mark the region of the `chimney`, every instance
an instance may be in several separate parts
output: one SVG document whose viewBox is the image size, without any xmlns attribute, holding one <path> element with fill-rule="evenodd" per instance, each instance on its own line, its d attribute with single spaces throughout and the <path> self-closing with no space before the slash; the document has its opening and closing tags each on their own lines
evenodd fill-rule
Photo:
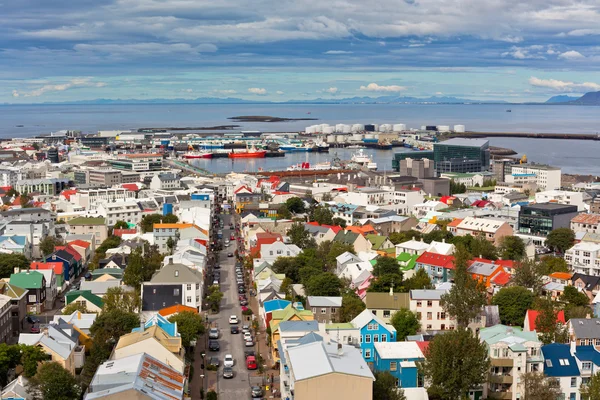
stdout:
<svg viewBox="0 0 600 400">
<path fill-rule="evenodd" d="M 445 238 L 443 238 L 442 241 L 442 243 L 446 243 L 445 240 Z"/>
<path fill-rule="evenodd" d="M 169 260 L 169 264 L 172 265 L 173 263 L 173 257 L 170 257 Z"/>
<path fill-rule="evenodd" d="M 140 321 L 140 331 L 143 333 L 145 329 L 145 323 L 142 321 Z"/>
<path fill-rule="evenodd" d="M 390 290 L 389 295 L 392 296 L 393 296 L 394 292 L 393 294 L 393 284 L 390 288 Z"/>
<path fill-rule="evenodd" d="M 20 269 L 19 267 L 15 267 L 14 269 L 14 273 L 16 274 L 20 273 Z"/>
<path fill-rule="evenodd" d="M 424 242 L 424 240 L 422 236 L 420 241 L 423 242 Z"/>
<path fill-rule="evenodd" d="M 337 346 L 337 354 L 338 356 L 342 356 L 343 354 L 343 348 L 341 343 L 338 343 Z"/>
</svg>

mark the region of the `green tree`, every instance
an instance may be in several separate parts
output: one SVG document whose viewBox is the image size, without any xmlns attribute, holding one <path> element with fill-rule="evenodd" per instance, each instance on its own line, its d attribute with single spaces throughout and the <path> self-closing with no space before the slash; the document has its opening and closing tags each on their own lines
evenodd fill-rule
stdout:
<svg viewBox="0 0 600 400">
<path fill-rule="evenodd" d="M 566 262 L 564 258 L 550 255 L 541 257 L 540 262 L 540 268 L 541 268 L 540 272 L 544 275 L 549 275 L 555 272 L 569 272 L 569 266 L 567 262 Z"/>
<path fill-rule="evenodd" d="M 287 199 L 285 203 L 285 204 L 289 211 L 296 214 L 305 212 L 305 208 L 304 201 L 298 197 L 292 197 L 288 199 Z"/>
<path fill-rule="evenodd" d="M 536 330 L 541 341 L 545 344 L 549 344 L 558 341 L 557 337 L 562 335 L 562 331 L 563 327 L 559 326 L 557 319 L 559 310 L 557 308 L 555 303 L 549 299 L 543 298 L 539 298 L 536 302 L 536 310 L 539 312 L 535 320 Z"/>
<path fill-rule="evenodd" d="M 371 281 L 371 283 L 367 290 L 369 292 L 388 293 L 390 289 L 395 288 L 397 292 L 399 287 L 400 288 L 402 287 L 403 276 L 401 272 L 393 274 L 386 274 L 382 275 Z"/>
<path fill-rule="evenodd" d="M 562 393 L 560 389 L 560 385 L 556 384 L 541 372 L 527 372 L 520 377 L 523 384 L 524 392 L 523 400 L 541 400 L 558 399 Z"/>
<path fill-rule="evenodd" d="M 325 202 L 334 200 L 333 199 L 333 197 L 331 193 L 324 193 L 321 198 L 321 201 Z"/>
<path fill-rule="evenodd" d="M 481 385 L 486 381 L 490 364 L 486 345 L 477 338 L 471 334 L 470 330 L 459 328 L 459 329 L 434 336 L 425 353 L 425 360 L 418 363 L 418 370 L 430 384 L 430 391 L 443 399 L 455 400 L 465 398 L 471 388 Z"/>
<path fill-rule="evenodd" d="M 332 220 L 332 225 L 337 226 L 341 226 L 339 227 L 345 228 L 347 227 L 347 223 L 345 219 L 338 217 L 334 217 Z"/>
<path fill-rule="evenodd" d="M 497 250 L 493 243 L 487 240 L 483 234 L 474 237 L 470 248 L 467 250 L 476 257 L 481 257 L 485 259 L 491 260 L 495 260 L 498 258 L 497 254 Z"/>
<path fill-rule="evenodd" d="M 340 279 L 334 274 L 329 272 L 328 272 L 324 272 L 310 277 L 305 285 L 305 291 L 308 296 L 339 296 L 342 286 Z"/>
<path fill-rule="evenodd" d="M 286 275 L 286 278 L 284 278 L 280 286 L 280 292 L 285 294 L 286 295 L 286 299 L 290 294 L 291 286 L 293 283 L 293 281 L 289 278 Z"/>
<path fill-rule="evenodd" d="M 8 254 L 0 253 L 0 278 L 9 278 L 14 272 L 15 268 L 18 268 L 23 271 L 28 269 L 30 265 L 30 261 L 22 254 Z"/>
<path fill-rule="evenodd" d="M 319 206 L 315 208 L 312 211 L 309 216 L 309 220 L 317 222 L 322 225 L 332 225 L 333 221 L 333 212 L 327 207 L 323 206 Z"/>
<path fill-rule="evenodd" d="M 128 229 L 129 227 L 128 223 L 122 220 L 119 220 L 114 224 L 113 229 Z"/>
<path fill-rule="evenodd" d="M 173 251 L 176 245 L 176 241 L 171 237 L 170 236 L 167 240 L 166 244 L 169 251 L 172 256 L 173 252 Z"/>
<path fill-rule="evenodd" d="M 600 399 L 600 372 L 598 372 L 592 376 L 586 384 L 580 387 L 581 398 L 584 400 L 591 400 Z"/>
<path fill-rule="evenodd" d="M 84 304 L 76 303 L 78 302 L 73 302 L 65 307 L 62 312 L 63 315 L 71 315 L 73 312 L 78 311 L 82 313 L 89 313 L 86 306 Z"/>
<path fill-rule="evenodd" d="M 449 231 L 445 230 L 435 230 L 422 236 L 423 237 L 423 241 L 427 243 L 430 243 L 434 241 L 438 242 L 447 241 L 449 242 L 453 237 L 453 236 Z"/>
<path fill-rule="evenodd" d="M 209 390 L 207 393 L 206 400 L 218 400 L 218 394 L 213 390 Z"/>
<path fill-rule="evenodd" d="M 560 301 L 564 302 L 572 306 L 585 306 L 589 305 L 589 298 L 583 293 L 577 290 L 577 288 L 569 285 L 565 287 L 563 293 L 560 298 Z"/>
<path fill-rule="evenodd" d="M 276 273 L 280 274 L 284 274 L 294 283 L 298 283 L 300 280 L 299 271 L 301 266 L 295 257 L 278 257 L 273 263 L 271 269 Z"/>
<path fill-rule="evenodd" d="M 165 216 L 158 214 L 151 214 L 149 215 L 143 216 L 140 225 L 144 233 L 151 232 L 153 231 L 153 225 L 159 223 L 178 223 L 178 217 L 172 214 L 168 214 Z"/>
<path fill-rule="evenodd" d="M 22 193 L 19 198 L 19 203 L 22 209 L 23 208 L 30 208 L 32 199 L 27 193 Z"/>
<path fill-rule="evenodd" d="M 375 380 L 372 386 L 372 400 L 406 400 L 403 389 L 398 389 L 396 383 L 396 379 L 390 372 L 386 371 L 374 371 Z"/>
<path fill-rule="evenodd" d="M 349 322 L 362 312 L 366 307 L 365 303 L 353 292 L 349 291 L 343 294 L 342 299 L 342 305 L 339 311 L 339 316 L 340 322 Z"/>
<path fill-rule="evenodd" d="M 564 253 L 568 249 L 573 246 L 575 239 L 575 234 L 571 229 L 567 228 L 557 228 L 550 232 L 547 236 L 546 241 L 546 245 L 550 248 L 560 253 Z"/>
<path fill-rule="evenodd" d="M 103 312 L 98 315 L 90 329 L 90 333 L 92 337 L 95 346 L 105 344 L 115 344 L 121 336 L 131 332 L 135 328 L 139 326 L 140 322 L 139 316 L 134 313 L 124 311 L 119 309 Z"/>
<path fill-rule="evenodd" d="M 8 382 L 8 378 L 9 370 L 13 369 L 20 364 L 21 360 L 21 354 L 20 349 L 22 345 L 9 345 L 6 343 L 0 343 L 0 386 L 5 386 Z"/>
<path fill-rule="evenodd" d="M 587 317 L 592 315 L 593 313 L 591 308 L 586 306 L 567 306 L 565 309 L 565 320 L 567 321 L 571 319 L 578 318 L 587 318 Z"/>
<path fill-rule="evenodd" d="M 109 312 L 115 310 L 119 310 L 130 313 L 135 313 L 139 312 L 141 305 L 141 297 L 139 293 L 135 291 L 124 290 L 123 287 L 110 287 L 106 292 L 102 299 L 104 304 L 103 308 L 103 312 Z"/>
<path fill-rule="evenodd" d="M 293 216 L 289 209 L 288 208 L 285 204 L 282 204 L 278 209 L 277 213 L 279 219 L 291 219 Z"/>
<path fill-rule="evenodd" d="M 157 270 L 161 268 L 165 255 L 160 252 L 157 245 L 151 245 L 147 242 L 144 243 L 143 268 L 143 281 L 149 281 Z"/>
<path fill-rule="evenodd" d="M 353 246 L 349 244 L 345 244 L 340 242 L 324 241 L 319 246 L 318 251 L 325 261 L 325 266 L 329 271 L 333 271 L 337 266 L 337 257 L 344 253 L 349 252 L 355 255 L 355 251 Z"/>
<path fill-rule="evenodd" d="M 514 286 L 500 289 L 497 294 L 492 297 L 492 305 L 498 305 L 500 317 L 502 324 L 514 326 L 522 326 L 523 324 L 526 311 L 531 308 L 534 300 L 534 294 L 529 290 L 521 286 Z"/>
<path fill-rule="evenodd" d="M 123 283 L 132 287 L 138 290 L 141 286 L 144 280 L 144 262 L 142 254 L 141 248 L 137 247 L 129 256 L 128 264 L 123 275 Z"/>
<path fill-rule="evenodd" d="M 43 257 L 47 256 L 51 254 L 55 251 L 55 247 L 62 244 L 62 241 L 53 236 L 45 236 L 40 243 L 39 247 Z"/>
<path fill-rule="evenodd" d="M 15 198 L 19 196 L 19 192 L 14 189 L 13 187 L 9 187 L 11 188 L 6 192 L 6 196 L 9 198 L 11 198 L 15 197 Z"/>
<path fill-rule="evenodd" d="M 89 269 L 93 270 L 97 268 L 100 260 L 106 257 L 106 251 L 109 249 L 118 247 L 121 243 L 122 239 L 118 236 L 110 236 L 102 242 L 100 246 L 96 248 L 94 257 L 89 265 Z"/>
<path fill-rule="evenodd" d="M 420 322 L 415 313 L 406 308 L 401 308 L 394 313 L 392 317 L 390 322 L 392 326 L 396 329 L 396 337 L 397 341 L 404 341 L 408 335 L 415 335 L 420 329 Z"/>
<path fill-rule="evenodd" d="M 305 228 L 303 223 L 294 223 L 290 228 L 287 233 L 287 235 L 290 239 L 291 243 L 297 246 L 302 249 L 311 248 L 315 248 L 316 244 L 315 240 Z"/>
<path fill-rule="evenodd" d="M 458 183 L 451 179 L 450 182 L 450 193 L 451 195 L 458 194 L 466 193 L 467 189 L 467 188 L 465 184 Z"/>
<path fill-rule="evenodd" d="M 177 327 L 182 339 L 182 343 L 185 347 L 189 347 L 191 342 L 195 341 L 199 335 L 204 333 L 205 328 L 202 316 L 197 313 L 189 311 L 183 311 L 169 318 L 169 321 L 177 323 Z"/>
<path fill-rule="evenodd" d="M 50 357 L 44 351 L 41 347 L 37 346 L 19 345 L 20 359 L 20 363 L 23 368 L 23 375 L 28 378 L 33 377 L 38 370 L 38 365 L 43 361 L 47 361 Z"/>
<path fill-rule="evenodd" d="M 467 271 L 467 265 L 472 256 L 461 246 L 456 247 L 454 255 L 455 259 L 454 264 L 454 284 L 449 292 L 441 296 L 440 304 L 449 315 L 456 319 L 458 327 L 467 327 L 471 320 L 478 316 L 486 302 L 486 295 L 485 290 Z"/>
<path fill-rule="evenodd" d="M 532 289 L 535 295 L 539 295 L 541 292 L 544 284 L 543 279 L 543 271 L 540 263 L 534 260 L 526 260 L 521 261 L 516 265 L 514 274 L 511 280 L 512 280 L 513 285 L 520 286 L 527 288 Z"/>
<path fill-rule="evenodd" d="M 429 276 L 425 270 L 419 267 L 414 274 L 408 279 L 403 282 L 404 292 L 409 292 L 410 290 L 433 289 L 434 287 Z"/>
<path fill-rule="evenodd" d="M 526 256 L 526 246 L 524 241 L 520 237 L 514 236 L 505 236 L 501 238 L 499 248 L 498 250 L 501 257 L 506 260 L 520 260 Z"/>
<path fill-rule="evenodd" d="M 388 235 L 388 239 L 395 245 L 401 243 L 412 240 L 419 240 L 422 236 L 420 232 L 413 230 L 408 230 L 410 231 L 398 232 L 393 232 Z"/>
<path fill-rule="evenodd" d="M 373 276 L 378 277 L 383 275 L 394 274 L 398 274 L 400 271 L 398 262 L 395 258 L 389 257 L 378 257 L 372 272 Z"/>
<path fill-rule="evenodd" d="M 220 309 L 220 304 L 222 299 L 224 295 L 220 290 L 219 286 L 218 285 L 214 285 L 209 287 L 209 294 L 207 298 L 210 307 L 213 312 L 218 312 Z"/>
<path fill-rule="evenodd" d="M 77 381 L 74 376 L 57 362 L 48 362 L 40 365 L 36 374 L 30 379 L 30 383 L 28 389 L 28 393 L 32 399 L 39 400 L 69 400 L 78 399 L 81 395 L 81 389 Z"/>
</svg>

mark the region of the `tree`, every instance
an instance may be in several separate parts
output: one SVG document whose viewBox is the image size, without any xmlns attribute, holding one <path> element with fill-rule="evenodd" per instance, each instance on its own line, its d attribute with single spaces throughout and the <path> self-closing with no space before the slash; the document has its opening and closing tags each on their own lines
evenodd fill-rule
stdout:
<svg viewBox="0 0 600 400">
<path fill-rule="evenodd" d="M 182 339 L 182 343 L 185 347 L 189 347 L 191 342 L 196 340 L 199 335 L 204 333 L 205 328 L 202 316 L 197 313 L 190 311 L 183 311 L 169 318 L 169 321 L 177 323 L 177 327 Z"/>
<path fill-rule="evenodd" d="M 279 219 L 290 219 L 293 217 L 292 214 L 288 208 L 285 204 L 284 204 L 279 207 L 277 212 Z"/>
<path fill-rule="evenodd" d="M 32 199 L 27 193 L 22 193 L 19 198 L 19 201 L 21 208 L 27 208 L 31 207 L 31 203 Z"/>
<path fill-rule="evenodd" d="M 335 275 L 335 274 L 328 272 L 323 272 L 319 274 L 311 276 L 307 281 L 305 285 L 305 290 L 307 295 L 312 296 L 339 296 L 342 286 L 340 279 Z"/>
<path fill-rule="evenodd" d="M 35 346 L 19 345 L 20 358 L 20 362 L 23 367 L 23 372 L 24 376 L 29 378 L 34 376 L 38 370 L 38 364 L 49 359 L 49 357 L 41 347 Z"/>
<path fill-rule="evenodd" d="M 62 312 L 63 315 L 71 315 L 73 312 L 78 311 L 82 313 L 89 313 L 89 312 L 84 304 L 76 303 L 78 302 L 73 302 L 65 307 Z"/>
<path fill-rule="evenodd" d="M 466 192 L 467 188 L 465 184 L 462 184 L 458 183 L 451 179 L 450 182 L 450 193 L 451 195 L 456 194 L 461 194 Z"/>
<path fill-rule="evenodd" d="M 6 196 L 9 198 L 15 198 L 19 196 L 19 193 L 15 188 L 11 187 L 10 188 L 6 193 Z"/>
<path fill-rule="evenodd" d="M 445 230 L 440 230 L 438 229 L 426 234 L 421 237 L 423 237 L 423 241 L 427 243 L 431 243 L 433 241 L 440 242 L 444 241 L 448 241 L 449 242 L 453 237 L 453 236 L 449 231 Z"/>
<path fill-rule="evenodd" d="M 55 249 L 56 246 L 62 244 L 62 241 L 61 241 L 53 236 L 45 236 L 43 240 L 40 242 L 39 247 L 43 257 L 47 256 L 53 253 L 54 253 Z"/>
<path fill-rule="evenodd" d="M 396 274 L 400 273 L 398 261 L 394 258 L 390 257 L 380 257 L 375 261 L 377 261 L 374 267 L 372 272 L 373 276 L 378 277 L 384 275 L 392 274 Z"/>
<path fill-rule="evenodd" d="M 107 312 L 115 310 L 121 310 L 130 313 L 137 313 L 141 306 L 141 296 L 135 291 L 129 291 L 122 288 L 124 287 L 110 287 L 106 292 L 102 299 L 104 304 L 103 308 L 103 312 Z"/>
<path fill-rule="evenodd" d="M 526 256 L 526 246 L 524 241 L 520 237 L 514 236 L 505 236 L 501 238 L 499 248 L 498 250 L 502 259 L 509 260 L 520 260 Z"/>
<path fill-rule="evenodd" d="M 371 283 L 367 290 L 369 292 L 375 292 L 384 293 L 388 292 L 393 288 L 400 288 L 402 285 L 403 276 L 401 272 L 393 274 L 386 274 L 382 275 L 371 281 Z"/>
<path fill-rule="evenodd" d="M 144 261 L 142 255 L 141 248 L 138 247 L 131 253 L 128 262 L 128 264 L 123 275 L 123 283 L 132 287 L 138 290 L 144 280 Z"/>
<path fill-rule="evenodd" d="M 565 287 L 563 293 L 560 298 L 560 302 L 561 301 L 573 306 L 585 306 L 589 305 L 589 298 L 583 293 L 577 290 L 575 286 L 570 285 Z"/>
<path fill-rule="evenodd" d="M 129 227 L 128 223 L 122 220 L 119 220 L 114 224 L 113 229 L 128 229 Z"/>
<path fill-rule="evenodd" d="M 386 371 L 374 371 L 375 380 L 372 386 L 372 400 L 407 400 L 402 389 L 398 389 L 396 383 L 396 379 L 390 372 Z"/>
<path fill-rule="evenodd" d="M 100 313 L 96 318 L 93 324 L 90 328 L 90 333 L 93 339 L 94 347 L 97 345 L 108 344 L 115 344 L 121 336 L 131 332 L 135 328 L 139 326 L 140 322 L 139 316 L 134 313 L 124 311 L 119 309 L 112 310 Z"/>
<path fill-rule="evenodd" d="M 565 320 L 567 321 L 571 319 L 578 318 L 586 318 L 591 315 L 593 314 L 593 313 L 590 307 L 584 306 L 576 306 L 572 307 L 568 306 L 565 309 Z"/>
<path fill-rule="evenodd" d="M 540 262 L 540 272 L 544 275 L 549 275 L 555 272 L 569 272 L 569 266 L 564 258 L 550 255 L 541 257 Z"/>
<path fill-rule="evenodd" d="M 213 285 L 209 287 L 209 294 L 207 298 L 210 307 L 213 312 L 218 312 L 220 308 L 220 304 L 222 299 L 224 295 L 220 290 L 218 285 Z"/>
<path fill-rule="evenodd" d="M 497 260 L 497 250 L 493 243 L 487 240 L 483 234 L 474 237 L 470 248 L 467 250 L 476 257 L 481 257 L 485 259 L 493 260 Z"/>
<path fill-rule="evenodd" d="M 513 285 L 533 289 L 533 293 L 536 295 L 540 294 L 544 283 L 543 280 L 543 272 L 540 263 L 534 260 L 522 260 L 521 262 L 517 263 L 514 274 L 512 278 Z"/>
<path fill-rule="evenodd" d="M 404 292 L 409 292 L 410 290 L 433 289 L 434 287 L 429 276 L 425 270 L 420 267 L 409 279 L 405 280 L 403 284 Z"/>
<path fill-rule="evenodd" d="M 562 254 L 568 249 L 573 246 L 575 238 L 575 234 L 571 229 L 567 228 L 557 228 L 550 232 L 547 236 L 546 241 L 546 245 L 550 248 Z"/>
<path fill-rule="evenodd" d="M 558 399 L 561 394 L 560 385 L 549 379 L 540 372 L 529 372 L 521 375 L 521 380 L 524 389 L 523 398 L 525 400 L 541 400 Z"/>
<path fill-rule="evenodd" d="M 313 247 L 316 247 L 316 243 L 315 240 L 308 231 L 307 231 L 302 223 L 294 223 L 288 231 L 287 235 L 290 239 L 291 243 L 297 246 L 302 249 Z"/>
<path fill-rule="evenodd" d="M 455 259 L 454 264 L 454 284 L 449 292 L 441 296 L 440 304 L 449 315 L 456 319 L 458 327 L 467 327 L 470 321 L 480 314 L 482 308 L 486 303 L 486 296 L 484 288 L 467 272 L 467 264 L 471 257 L 464 247 L 460 246 L 456 248 L 454 255 Z"/>
<path fill-rule="evenodd" d="M 168 249 L 169 249 L 171 256 L 173 253 L 173 251 L 176 245 L 176 241 L 171 237 L 170 236 L 167 240 L 166 244 Z"/>
<path fill-rule="evenodd" d="M 339 227 L 345 228 L 347 227 L 347 223 L 345 219 L 338 217 L 334 217 L 332 220 L 332 225 L 337 226 L 341 226 Z"/>
<path fill-rule="evenodd" d="M 340 322 L 349 322 L 362 312 L 366 307 L 365 303 L 353 292 L 349 291 L 343 294 L 342 299 L 342 305 L 339 311 L 339 316 Z"/>
<path fill-rule="evenodd" d="M 323 206 L 319 206 L 315 208 L 312 211 L 309 216 L 309 220 L 317 222 L 321 225 L 325 224 L 326 225 L 332 225 L 333 221 L 333 212 L 327 207 Z"/>
<path fill-rule="evenodd" d="M 141 228 L 144 233 L 151 232 L 153 231 L 153 225 L 157 223 L 178 223 L 178 217 L 172 214 L 168 214 L 164 216 L 159 214 L 151 214 L 143 217 L 140 223 Z"/>
<path fill-rule="evenodd" d="M 74 376 L 57 362 L 48 362 L 40 365 L 35 376 L 30 379 L 30 383 L 28 388 L 28 392 L 33 400 L 69 400 L 78 399 L 81 395 L 81 389 Z"/>
<path fill-rule="evenodd" d="M 218 394 L 213 390 L 209 390 L 207 393 L 206 400 L 217 400 L 218 398 Z"/>
<path fill-rule="evenodd" d="M 292 197 L 288 199 L 287 199 L 285 203 L 285 204 L 289 211 L 296 214 L 305 212 L 305 208 L 304 201 L 298 197 Z"/>
<path fill-rule="evenodd" d="M 300 281 L 299 270 L 301 266 L 300 266 L 295 257 L 278 257 L 273 263 L 271 269 L 276 273 L 281 274 L 285 274 L 292 282 L 297 283 Z"/>
<path fill-rule="evenodd" d="M 415 335 L 420 329 L 420 322 L 415 313 L 406 308 L 401 308 L 396 312 L 394 313 L 392 317 L 390 322 L 396 330 L 396 337 L 397 341 L 404 341 L 407 336 L 411 335 Z"/>
<path fill-rule="evenodd" d="M 9 278 L 14 272 L 15 268 L 18 268 L 23 271 L 28 269 L 30 265 L 30 261 L 22 254 L 8 254 L 0 253 L 0 278 Z"/>
<path fill-rule="evenodd" d="M 150 280 L 156 271 L 161 268 L 165 255 L 160 252 L 157 245 L 151 245 L 147 242 L 144 243 L 143 268 L 143 280 L 146 281 Z"/>
<path fill-rule="evenodd" d="M 536 300 L 536 308 L 539 313 L 538 314 L 535 321 L 536 330 L 541 341 L 546 345 L 556 341 L 557 336 L 561 335 L 562 328 L 557 321 L 558 311 L 554 302 L 549 299 L 541 298 Z"/>
<path fill-rule="evenodd" d="M 588 382 L 580 387 L 581 398 L 587 400 L 600 399 L 600 372 L 598 372 L 591 377 Z"/>
<path fill-rule="evenodd" d="M 345 244 L 340 242 L 322 241 L 318 248 L 318 252 L 325 261 L 325 266 L 329 271 L 333 271 L 337 266 L 337 257 L 344 253 L 349 252 L 355 254 L 354 247 L 350 244 Z"/>
<path fill-rule="evenodd" d="M 290 293 L 289 292 L 293 283 L 293 281 L 289 278 L 286 275 L 286 278 L 284 278 L 280 286 L 280 292 L 285 294 L 287 298 Z"/>
<path fill-rule="evenodd" d="M 0 343 L 0 386 L 3 387 L 8 383 L 8 379 L 9 371 L 17 366 L 21 361 L 20 345 L 9 345 L 6 343 Z"/>
<path fill-rule="evenodd" d="M 89 270 L 93 270 L 97 268 L 100 260 L 106 257 L 106 250 L 117 247 L 121 244 L 122 239 L 118 236 L 110 236 L 102 242 L 100 246 L 96 248 L 94 257 L 89 265 Z"/>
<path fill-rule="evenodd" d="M 463 399 L 472 387 L 480 385 L 486 381 L 490 363 L 489 362 L 487 346 L 476 337 L 471 334 L 470 330 L 459 328 L 459 329 L 434 336 L 425 353 L 425 360 L 418 363 L 418 370 L 430 384 L 430 393 L 434 393 L 443 399 Z"/>
<path fill-rule="evenodd" d="M 422 236 L 420 232 L 413 230 L 408 230 L 410 231 L 398 232 L 393 232 L 388 235 L 388 239 L 395 245 L 401 243 L 411 240 L 419 240 Z"/>
<path fill-rule="evenodd" d="M 333 199 L 333 197 L 331 193 L 327 192 L 322 195 L 321 200 L 321 201 L 325 202 L 334 200 Z"/>
<path fill-rule="evenodd" d="M 522 326 L 527 310 L 531 308 L 534 298 L 534 294 L 529 290 L 521 286 L 514 286 L 500 289 L 498 293 L 492 298 L 492 305 L 498 305 L 501 322 L 502 324 L 514 326 Z"/>
</svg>

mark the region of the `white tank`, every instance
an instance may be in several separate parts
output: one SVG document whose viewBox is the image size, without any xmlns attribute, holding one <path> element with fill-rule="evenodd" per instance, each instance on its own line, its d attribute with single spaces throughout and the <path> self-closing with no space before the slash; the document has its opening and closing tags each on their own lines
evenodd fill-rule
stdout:
<svg viewBox="0 0 600 400">
<path fill-rule="evenodd" d="M 379 132 L 390 132 L 392 129 L 392 125 L 390 124 L 381 124 L 379 128 Z"/>
<path fill-rule="evenodd" d="M 465 125 L 454 125 L 454 132 L 464 133 L 465 131 Z"/>
<path fill-rule="evenodd" d="M 340 133 L 343 131 L 343 126 L 345 125 L 341 124 L 336 124 L 335 127 L 335 132 Z"/>
<path fill-rule="evenodd" d="M 393 127 L 393 131 L 398 132 L 406 130 L 406 125 L 404 124 L 394 124 Z"/>
<path fill-rule="evenodd" d="M 352 124 L 351 132 L 357 132 L 364 131 L 364 127 L 365 128 L 363 124 L 354 124 L 353 126 Z"/>
<path fill-rule="evenodd" d="M 316 130 L 314 126 L 310 126 L 305 128 L 305 133 L 308 134 L 313 134 L 317 131 Z"/>
<path fill-rule="evenodd" d="M 378 131 L 379 129 L 380 124 L 372 124 L 374 127 L 374 131 Z"/>
<path fill-rule="evenodd" d="M 332 126 L 328 126 L 323 128 L 323 134 L 330 134 L 334 133 L 334 127 Z"/>
<path fill-rule="evenodd" d="M 336 139 L 335 135 L 328 135 L 327 138 L 327 143 L 335 143 Z"/>
<path fill-rule="evenodd" d="M 351 133 L 351 126 L 347 124 L 343 124 L 342 127 L 342 133 L 348 134 Z"/>
<path fill-rule="evenodd" d="M 444 125 L 441 125 L 437 126 L 438 131 L 441 132 L 449 132 L 450 130 L 450 126 Z"/>
<path fill-rule="evenodd" d="M 355 133 L 353 134 L 352 135 L 352 139 L 350 140 L 355 141 L 357 142 L 362 141 L 363 137 L 363 135 L 361 134 Z"/>
<path fill-rule="evenodd" d="M 423 124 L 420 128 L 420 130 L 426 130 L 426 126 L 424 125 Z"/>
<path fill-rule="evenodd" d="M 336 137 L 336 141 L 339 143 L 344 143 L 346 140 L 346 136 L 342 135 L 337 135 Z"/>
</svg>

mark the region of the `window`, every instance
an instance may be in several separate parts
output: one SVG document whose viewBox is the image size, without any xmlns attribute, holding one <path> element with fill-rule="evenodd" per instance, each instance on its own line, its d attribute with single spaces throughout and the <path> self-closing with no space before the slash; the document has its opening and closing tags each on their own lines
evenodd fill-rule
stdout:
<svg viewBox="0 0 600 400">
<path fill-rule="evenodd" d="M 427 303 L 427 307 L 432 307 L 432 303 L 434 303 L 430 300 L 428 300 Z"/>
<path fill-rule="evenodd" d="M 569 400 L 576 400 L 576 393 L 570 393 L 569 398 Z"/>
<path fill-rule="evenodd" d="M 192 289 L 192 284 L 187 284 L 186 288 L 187 288 L 188 291 L 191 291 Z"/>
<path fill-rule="evenodd" d="M 192 302 L 192 298 L 191 296 L 187 296 L 186 301 L 188 302 L 186 303 L 190 303 Z"/>
<path fill-rule="evenodd" d="M 376 334 L 374 335 L 373 336 L 373 341 L 375 342 L 379 342 L 379 336 L 380 335 Z"/>
<path fill-rule="evenodd" d="M 198 283 L 196 283 L 196 290 L 199 290 L 200 288 L 200 284 Z"/>
<path fill-rule="evenodd" d="M 365 349 L 364 354 L 364 358 L 371 358 L 371 350 L 369 349 Z"/>
<path fill-rule="evenodd" d="M 321 308 L 321 314 L 326 314 L 327 313 L 327 309 L 325 308 Z"/>
<path fill-rule="evenodd" d="M 447 317 L 445 312 L 441 312 L 440 315 L 440 319 L 445 320 Z"/>
<path fill-rule="evenodd" d="M 336 312 L 336 308 L 331 308 L 331 314 L 335 314 Z"/>
<path fill-rule="evenodd" d="M 391 314 L 392 313 L 388 310 L 384 310 L 383 313 L 383 317 L 385 318 L 389 318 Z"/>
<path fill-rule="evenodd" d="M 390 363 L 390 371 L 396 371 L 397 369 L 397 362 L 393 361 L 391 362 Z"/>
<path fill-rule="evenodd" d="M 385 334 L 381 334 L 381 342 L 387 342 L 387 335 Z"/>
<path fill-rule="evenodd" d="M 417 307 L 421 307 L 422 306 L 422 302 L 421 301 L 417 301 L 416 305 Z"/>
<path fill-rule="evenodd" d="M 592 368 L 592 363 L 590 362 L 582 362 L 582 370 L 586 371 L 590 371 Z"/>
<path fill-rule="evenodd" d="M 596 346 L 600 346 L 600 339 L 595 339 L 595 344 Z"/>
<path fill-rule="evenodd" d="M 313 314 L 316 314 L 317 313 L 317 309 L 318 308 L 314 307 L 312 309 Z"/>
<path fill-rule="evenodd" d="M 174 296 L 178 296 L 180 293 L 180 289 L 176 288 L 173 292 Z"/>
<path fill-rule="evenodd" d="M 365 343 L 371 343 L 371 335 L 365 335 Z"/>
<path fill-rule="evenodd" d="M 432 312 L 427 312 L 427 320 L 432 320 Z"/>
<path fill-rule="evenodd" d="M 572 377 L 571 379 L 570 386 L 573 387 L 577 387 L 577 379 L 576 377 Z"/>
<path fill-rule="evenodd" d="M 367 329 L 370 330 L 378 330 L 379 327 L 377 323 L 369 323 Z"/>
</svg>

